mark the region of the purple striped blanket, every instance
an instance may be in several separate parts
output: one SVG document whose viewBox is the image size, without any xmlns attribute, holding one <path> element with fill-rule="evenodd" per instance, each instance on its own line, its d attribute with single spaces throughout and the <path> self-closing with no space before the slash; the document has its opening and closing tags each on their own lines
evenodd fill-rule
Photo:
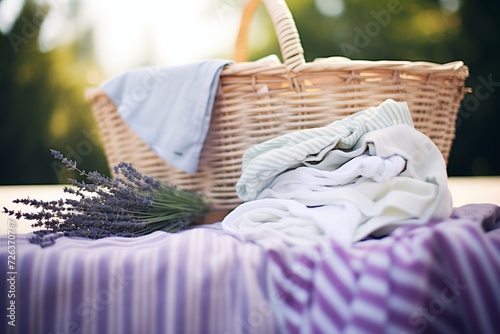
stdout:
<svg viewBox="0 0 500 334">
<path fill-rule="evenodd" d="M 15 248 L 9 248 L 7 236 L 0 236 L 0 254 L 3 276 L 0 282 L 2 319 L 1 333 L 217 333 L 221 334 L 282 333 L 500 333 L 500 207 L 492 204 L 472 204 L 455 209 L 450 219 L 421 226 L 406 226 L 398 228 L 385 238 L 360 241 L 348 248 L 327 240 L 313 249 L 292 249 L 277 240 L 264 245 L 242 242 L 224 233 L 217 224 L 195 228 L 175 234 L 160 232 L 137 238 L 110 238 L 93 241 L 79 239 L 59 238 L 54 246 L 43 249 L 28 242 L 29 235 L 17 235 L 14 240 Z"/>
</svg>

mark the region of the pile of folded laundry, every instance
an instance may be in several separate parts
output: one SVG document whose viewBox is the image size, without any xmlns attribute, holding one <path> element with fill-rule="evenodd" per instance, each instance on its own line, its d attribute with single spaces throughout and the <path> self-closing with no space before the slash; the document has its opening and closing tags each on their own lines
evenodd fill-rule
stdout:
<svg viewBox="0 0 500 334">
<path fill-rule="evenodd" d="M 245 201 L 222 220 L 222 226 L 225 231 L 243 240 L 260 241 L 270 237 L 279 237 L 292 246 L 313 246 L 326 237 L 347 245 L 371 237 L 380 237 L 386 235 L 399 226 L 410 224 L 422 224 L 435 220 L 448 218 L 452 210 L 452 199 L 447 183 L 446 164 L 439 150 L 429 138 L 414 128 L 410 112 L 406 103 L 389 99 L 378 106 L 365 109 L 325 127 L 301 130 L 283 135 L 264 142 L 246 150 L 243 159 L 242 174 L 236 186 L 238 197 Z"/>
</svg>

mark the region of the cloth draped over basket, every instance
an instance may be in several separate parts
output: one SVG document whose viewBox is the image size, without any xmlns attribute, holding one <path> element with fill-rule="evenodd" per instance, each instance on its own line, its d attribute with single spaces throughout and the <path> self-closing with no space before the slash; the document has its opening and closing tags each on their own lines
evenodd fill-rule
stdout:
<svg viewBox="0 0 500 334">
<path fill-rule="evenodd" d="M 100 89 L 89 90 L 87 97 L 92 104 L 95 117 L 101 131 L 104 148 L 110 167 L 122 161 L 130 162 L 140 171 L 183 189 L 201 192 L 207 197 L 214 209 L 232 209 L 242 202 L 236 195 L 235 185 L 241 174 L 243 153 L 250 147 L 277 136 L 299 130 L 324 126 L 364 109 L 378 105 L 388 99 L 408 102 L 415 128 L 430 138 L 439 149 L 443 157 L 447 161 L 455 134 L 455 123 L 458 109 L 465 92 L 464 82 L 468 75 L 468 68 L 460 61 L 442 64 L 428 62 L 351 60 L 338 57 L 333 57 L 306 62 L 298 31 L 289 9 L 284 0 L 263 0 L 272 20 L 281 50 L 283 63 L 275 64 L 266 62 L 238 61 L 225 67 L 221 73 L 210 125 L 200 158 L 197 173 L 190 174 L 171 166 L 162 159 L 126 125 L 110 98 Z M 248 19 L 243 19 L 237 45 L 244 45 L 245 33 L 248 29 Z M 250 17 L 255 8 L 255 1 L 250 1 L 244 10 L 243 18 Z"/>
<path fill-rule="evenodd" d="M 117 105 L 119 114 L 130 128 L 143 140 L 150 146 L 153 151 L 170 164 L 189 173 L 197 172 L 199 157 L 210 123 L 212 109 L 218 86 L 219 74 L 223 67 L 232 61 L 220 59 L 215 59 L 186 65 L 159 68 L 149 67 L 141 68 L 121 74 L 105 82 L 101 87 L 105 94 Z"/>
</svg>

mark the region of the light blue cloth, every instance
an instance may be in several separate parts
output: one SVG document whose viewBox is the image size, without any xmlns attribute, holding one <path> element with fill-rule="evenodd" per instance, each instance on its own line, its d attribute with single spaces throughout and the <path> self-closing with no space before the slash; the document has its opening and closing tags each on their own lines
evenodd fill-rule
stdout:
<svg viewBox="0 0 500 334">
<path fill-rule="evenodd" d="M 217 91 L 220 73 L 223 67 L 232 62 L 228 60 L 218 59 L 172 67 L 149 67 L 136 69 L 117 76 L 104 83 L 101 88 L 117 106 L 118 111 L 128 126 L 158 154 L 164 160 L 174 166 L 189 173 L 197 172 L 199 158 L 210 123 L 213 105 Z"/>
</svg>

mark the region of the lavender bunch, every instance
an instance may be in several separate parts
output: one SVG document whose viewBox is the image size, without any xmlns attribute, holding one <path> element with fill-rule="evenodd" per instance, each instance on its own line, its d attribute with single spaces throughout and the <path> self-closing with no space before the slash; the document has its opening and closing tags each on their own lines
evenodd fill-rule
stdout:
<svg viewBox="0 0 500 334">
<path fill-rule="evenodd" d="M 61 236 L 78 237 L 97 239 L 113 236 L 134 237 L 143 235 L 160 230 L 170 232 L 175 232 L 184 228 L 193 223 L 195 219 L 208 211 L 208 206 L 203 197 L 196 193 L 178 189 L 174 186 L 164 184 L 149 176 L 145 176 L 134 168 L 128 163 L 122 162 L 113 168 L 116 176 L 114 179 L 102 175 L 97 172 L 88 172 L 78 169 L 76 162 L 67 159 L 59 151 L 51 150 L 51 154 L 60 161 L 70 170 L 75 170 L 85 177 L 90 183 L 69 178 L 69 183 L 74 187 L 65 187 L 64 192 L 73 195 L 76 199 L 71 198 L 51 201 L 42 201 L 28 198 L 14 200 L 13 203 L 21 203 L 39 209 L 37 213 L 26 213 L 10 210 L 4 207 L 4 212 L 19 219 L 23 218 L 36 221 L 31 227 L 44 227 L 43 230 L 36 231 L 30 242 L 46 247 L 54 244 L 56 239 Z"/>
</svg>

